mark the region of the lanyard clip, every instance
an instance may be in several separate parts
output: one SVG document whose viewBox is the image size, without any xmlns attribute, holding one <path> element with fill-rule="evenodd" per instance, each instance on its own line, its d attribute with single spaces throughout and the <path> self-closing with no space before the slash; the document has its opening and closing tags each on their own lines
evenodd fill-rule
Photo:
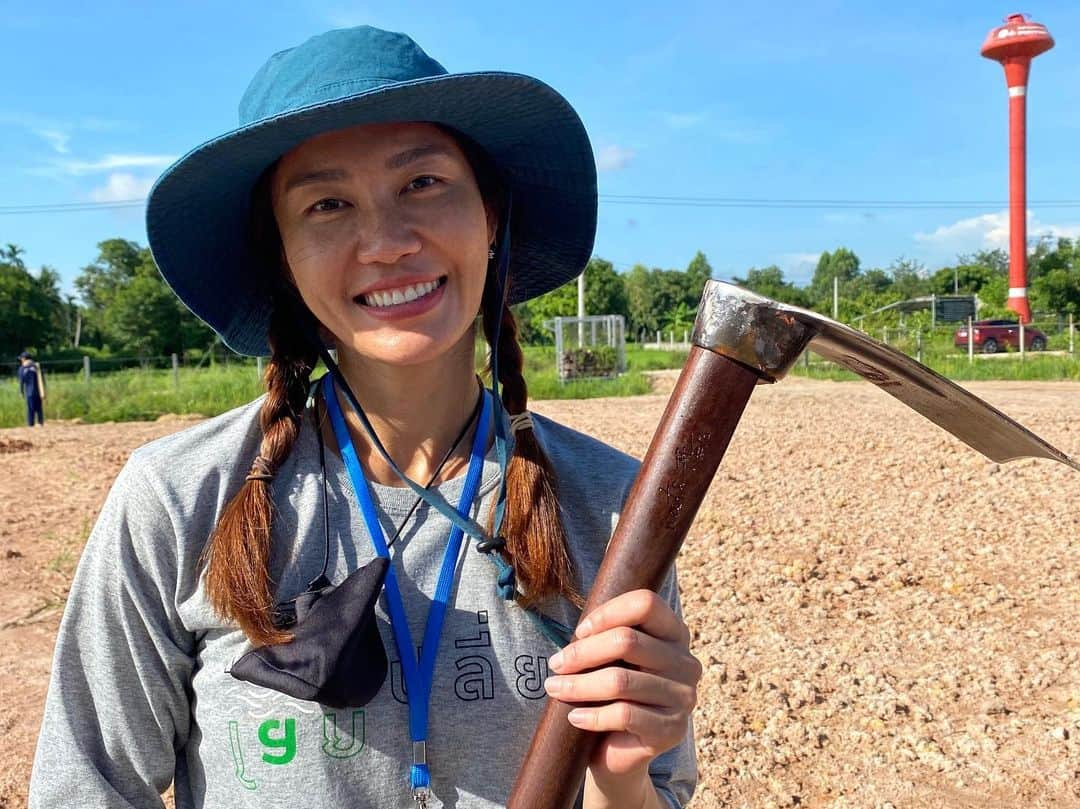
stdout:
<svg viewBox="0 0 1080 809">
<path fill-rule="evenodd" d="M 413 741 L 413 765 L 411 769 L 411 780 L 413 788 L 413 799 L 419 809 L 427 809 L 428 802 L 430 797 L 430 777 L 426 757 L 426 741 Z"/>
</svg>

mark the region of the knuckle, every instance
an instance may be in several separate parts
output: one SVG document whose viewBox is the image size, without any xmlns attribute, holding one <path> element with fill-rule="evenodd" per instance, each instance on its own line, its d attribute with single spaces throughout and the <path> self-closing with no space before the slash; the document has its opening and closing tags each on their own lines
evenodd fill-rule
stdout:
<svg viewBox="0 0 1080 809">
<path fill-rule="evenodd" d="M 639 637 L 637 631 L 629 627 L 618 627 L 614 633 L 614 639 L 617 652 L 625 655 L 632 651 L 639 643 Z"/>
<path fill-rule="evenodd" d="M 691 672 L 694 684 L 699 683 L 703 676 L 704 670 L 704 666 L 698 658 L 691 656 Z"/>
<path fill-rule="evenodd" d="M 629 690 L 630 682 L 630 673 L 627 669 L 619 667 L 613 667 L 608 674 L 610 685 L 614 693 L 621 696 Z"/>
<path fill-rule="evenodd" d="M 613 705 L 613 717 L 618 726 L 623 729 L 630 729 L 633 718 L 633 711 L 630 705 L 624 702 L 620 702 Z"/>
<path fill-rule="evenodd" d="M 640 590 L 636 592 L 636 601 L 635 606 L 639 614 L 643 616 L 656 610 L 659 605 L 663 603 L 657 594 L 650 590 Z"/>
</svg>

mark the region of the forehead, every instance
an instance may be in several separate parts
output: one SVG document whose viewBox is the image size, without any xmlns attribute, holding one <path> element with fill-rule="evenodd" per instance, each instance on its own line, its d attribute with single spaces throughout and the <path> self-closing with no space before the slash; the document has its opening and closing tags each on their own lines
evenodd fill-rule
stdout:
<svg viewBox="0 0 1080 809">
<path fill-rule="evenodd" d="M 279 181 L 293 171 L 319 166 L 346 162 L 350 164 L 369 163 L 384 165 L 387 159 L 401 152 L 429 146 L 436 150 L 464 159 L 464 155 L 453 137 L 434 124 L 419 122 L 402 122 L 361 125 L 329 132 L 310 138 L 288 152 L 280 159 L 276 174 Z"/>
</svg>

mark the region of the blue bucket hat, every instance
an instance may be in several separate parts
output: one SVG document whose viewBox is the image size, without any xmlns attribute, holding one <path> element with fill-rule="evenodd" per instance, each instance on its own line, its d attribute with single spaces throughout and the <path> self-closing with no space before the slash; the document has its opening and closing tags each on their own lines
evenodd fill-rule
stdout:
<svg viewBox="0 0 1080 809">
<path fill-rule="evenodd" d="M 361 124 L 416 121 L 446 125 L 466 135 L 487 152 L 507 185 L 513 201 L 510 303 L 520 302 L 556 288 L 578 275 L 590 257 L 595 233 L 597 197 L 595 160 L 583 123 L 567 101 L 546 84 L 528 76 L 502 72 L 449 73 L 405 35 L 365 26 L 328 32 L 272 56 L 256 74 L 240 102 L 240 127 L 191 151 L 163 173 L 149 194 L 146 228 L 153 256 L 164 278 L 181 300 L 235 351 L 249 355 L 268 355 L 268 330 L 277 280 L 276 268 L 264 266 L 250 250 L 247 235 L 252 190 L 262 173 L 285 153 L 315 135 Z"/>
</svg>

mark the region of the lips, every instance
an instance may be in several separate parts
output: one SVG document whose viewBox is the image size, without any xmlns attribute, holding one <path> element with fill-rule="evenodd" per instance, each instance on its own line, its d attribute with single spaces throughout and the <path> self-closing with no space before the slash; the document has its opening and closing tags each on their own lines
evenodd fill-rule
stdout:
<svg viewBox="0 0 1080 809">
<path fill-rule="evenodd" d="M 448 277 L 442 276 L 434 280 L 374 290 L 356 296 L 355 300 L 362 305 L 375 309 L 386 309 L 407 304 L 431 295 L 446 283 Z"/>
</svg>

